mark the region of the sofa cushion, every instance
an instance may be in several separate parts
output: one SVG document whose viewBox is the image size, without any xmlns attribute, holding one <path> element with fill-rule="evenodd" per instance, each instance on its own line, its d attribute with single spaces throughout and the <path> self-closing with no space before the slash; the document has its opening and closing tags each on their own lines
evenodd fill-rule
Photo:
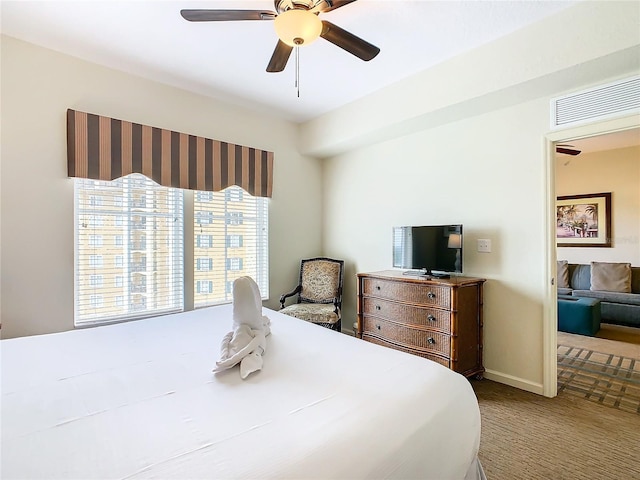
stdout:
<svg viewBox="0 0 640 480">
<path fill-rule="evenodd" d="M 631 289 L 632 293 L 640 294 L 640 267 L 632 267 L 631 270 L 632 270 Z"/>
<path fill-rule="evenodd" d="M 605 302 L 626 304 L 631 305 L 636 305 L 640 306 L 640 295 L 632 293 L 626 293 L 602 291 L 584 290 L 573 290 L 572 296 L 579 297 L 597 298 Z"/>
<path fill-rule="evenodd" d="M 579 290 L 589 290 L 591 285 L 591 266 L 582 264 L 569 264 L 570 286 L 571 288 Z"/>
<path fill-rule="evenodd" d="M 595 291 L 602 291 L 626 293 L 631 293 L 631 263 L 626 263 L 591 262 L 591 283 L 590 290 Z"/>
<path fill-rule="evenodd" d="M 557 288 L 570 288 L 569 279 L 569 275 L 568 260 L 557 260 Z"/>
</svg>

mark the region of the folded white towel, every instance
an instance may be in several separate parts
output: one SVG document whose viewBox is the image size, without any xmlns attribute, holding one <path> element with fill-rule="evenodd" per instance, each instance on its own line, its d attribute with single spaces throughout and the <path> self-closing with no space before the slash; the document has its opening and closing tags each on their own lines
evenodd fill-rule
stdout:
<svg viewBox="0 0 640 480">
<path fill-rule="evenodd" d="M 235 280 L 233 286 L 233 331 L 228 333 L 222 340 L 220 360 L 216 362 L 216 367 L 212 370 L 216 372 L 228 369 L 240 363 L 241 378 L 245 379 L 250 373 L 260 370 L 263 364 L 262 356 L 266 350 L 266 338 L 270 333 L 270 321 L 268 317 L 262 315 L 262 306 L 259 288 L 255 281 L 247 276 Z"/>
</svg>

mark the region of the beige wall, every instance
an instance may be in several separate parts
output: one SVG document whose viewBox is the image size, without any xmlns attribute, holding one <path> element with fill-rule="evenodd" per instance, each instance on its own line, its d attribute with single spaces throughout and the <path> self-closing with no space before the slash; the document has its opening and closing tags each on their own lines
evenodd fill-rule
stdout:
<svg viewBox="0 0 640 480">
<path fill-rule="evenodd" d="M 636 266 L 640 266 L 640 147 L 631 147 L 580 155 L 575 157 L 559 157 L 556 162 L 556 192 L 558 196 L 608 192 L 612 192 L 612 248 L 574 247 L 559 247 L 557 253 L 558 259 L 565 259 L 572 263 L 580 263 L 587 264 L 592 261 L 617 262 L 629 262 Z"/>
<path fill-rule="evenodd" d="M 544 191 L 542 187 L 544 178 L 541 138 L 546 128 L 548 101 L 541 100 L 457 122 L 325 160 L 326 201 L 325 253 L 346 259 L 349 266 L 345 283 L 344 324 L 351 325 L 355 319 L 355 273 L 391 268 L 391 232 L 393 226 L 462 223 L 464 227 L 463 263 L 465 275 L 488 278 L 485 290 L 485 365 L 488 370 L 527 380 L 536 388 L 542 382 L 542 363 L 531 359 L 540 357 L 544 284 L 541 250 L 544 243 Z M 477 238 L 492 239 L 492 253 L 478 253 L 475 247 Z"/>
<path fill-rule="evenodd" d="M 291 290 L 296 281 L 300 258 L 321 254 L 321 166 L 318 160 L 300 155 L 295 148 L 297 129 L 295 125 L 225 104 L 215 100 L 103 67 L 4 36 L 1 47 L 1 89 L 2 103 L 1 180 L 2 338 L 24 335 L 62 331 L 73 328 L 73 181 L 66 175 L 66 138 L 65 111 L 70 108 L 254 147 L 275 152 L 274 195 L 270 202 L 270 300 L 265 304 L 275 308 L 280 294 Z"/>
</svg>

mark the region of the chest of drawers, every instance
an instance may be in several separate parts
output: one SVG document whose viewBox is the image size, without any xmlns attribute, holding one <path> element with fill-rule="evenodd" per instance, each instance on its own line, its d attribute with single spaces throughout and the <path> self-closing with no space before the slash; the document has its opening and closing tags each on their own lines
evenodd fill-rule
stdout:
<svg viewBox="0 0 640 480">
<path fill-rule="evenodd" d="M 454 277 L 447 279 L 437 279 L 404 275 L 397 270 L 358 274 L 357 335 L 364 340 L 424 357 L 437 362 L 463 375 L 481 378 L 484 371 L 482 360 L 482 293 L 484 278 Z"/>
</svg>

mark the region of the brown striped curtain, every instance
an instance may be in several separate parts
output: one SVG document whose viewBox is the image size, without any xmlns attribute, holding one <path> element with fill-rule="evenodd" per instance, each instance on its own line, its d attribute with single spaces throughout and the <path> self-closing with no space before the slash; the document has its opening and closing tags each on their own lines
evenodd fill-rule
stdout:
<svg viewBox="0 0 640 480">
<path fill-rule="evenodd" d="M 133 173 L 141 173 L 163 186 L 204 191 L 220 191 L 231 185 L 238 185 L 253 196 L 272 197 L 273 153 L 249 147 L 229 143 L 68 109 L 67 114 L 67 139 L 68 173 L 69 177 L 78 177 L 109 181 Z"/>
</svg>

